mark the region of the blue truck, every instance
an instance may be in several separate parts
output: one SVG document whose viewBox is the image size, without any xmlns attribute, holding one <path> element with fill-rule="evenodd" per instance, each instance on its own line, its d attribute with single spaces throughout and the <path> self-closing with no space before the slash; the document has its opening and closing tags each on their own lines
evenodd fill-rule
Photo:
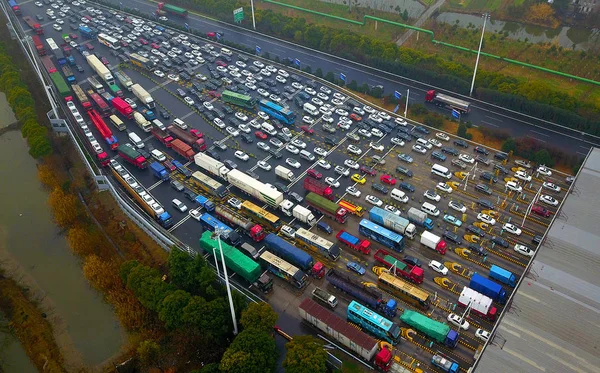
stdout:
<svg viewBox="0 0 600 373">
<path fill-rule="evenodd" d="M 150 164 L 150 168 L 154 175 L 156 177 L 162 180 L 168 180 L 169 178 L 169 173 L 166 168 L 165 166 L 158 162 L 153 162 L 155 163 Z"/>
<path fill-rule="evenodd" d="M 408 210 L 407 215 L 408 219 L 413 223 L 423 227 L 429 230 L 433 229 L 433 220 L 428 217 L 426 213 L 416 208 L 412 207 Z"/>
<path fill-rule="evenodd" d="M 487 296 L 492 299 L 492 300 L 502 304 L 506 302 L 506 292 L 501 285 L 482 276 L 475 272 L 471 278 L 470 283 L 468 287 L 482 294 Z"/>
<path fill-rule="evenodd" d="M 457 373 L 461 370 L 459 364 L 452 360 L 444 354 L 437 352 L 432 358 L 432 364 L 437 367 L 442 368 L 443 372 L 452 373 Z"/>
<path fill-rule="evenodd" d="M 508 286 L 515 287 L 516 283 L 516 276 L 511 272 L 496 265 L 492 265 L 489 273 L 489 277 L 498 281 Z"/>
<path fill-rule="evenodd" d="M 79 26 L 79 31 L 84 39 L 94 39 L 96 35 L 95 35 L 94 31 L 90 28 L 82 25 L 83 26 Z"/>
<path fill-rule="evenodd" d="M 74 66 L 76 65 L 76 61 L 74 57 L 75 56 L 70 55 L 67 57 L 67 61 L 70 66 Z"/>
<path fill-rule="evenodd" d="M 157 118 L 155 114 L 152 110 L 146 108 L 142 108 L 139 110 L 141 113 L 147 120 L 151 121 Z"/>
<path fill-rule="evenodd" d="M 215 210 L 215 204 L 206 197 L 201 195 L 197 195 L 195 199 L 198 204 L 204 208 L 205 208 L 207 212 L 211 212 Z"/>
<path fill-rule="evenodd" d="M 175 166 L 178 172 L 185 176 L 187 178 L 191 177 L 192 175 L 191 171 L 186 168 L 182 163 L 176 160 L 172 160 L 171 162 L 173 166 Z"/>
<path fill-rule="evenodd" d="M 349 294 L 354 298 L 372 310 L 383 313 L 390 318 L 395 318 L 397 311 L 397 303 L 394 299 L 384 300 L 381 292 L 375 287 L 370 287 L 364 285 L 353 277 L 335 270 L 332 268 L 326 273 L 326 279 L 336 288 Z"/>
<path fill-rule="evenodd" d="M 287 241 L 275 234 L 268 234 L 264 240 L 265 245 L 272 253 L 298 267 L 304 271 L 310 271 L 314 263 L 313 257 L 307 253 L 291 244 Z"/>
<path fill-rule="evenodd" d="M 221 238 L 229 244 L 233 246 L 236 246 L 241 243 L 241 236 L 230 227 L 220 221 L 215 217 L 205 212 L 200 218 L 200 222 L 203 227 L 209 231 L 214 232 L 218 228 L 221 233 Z"/>
</svg>

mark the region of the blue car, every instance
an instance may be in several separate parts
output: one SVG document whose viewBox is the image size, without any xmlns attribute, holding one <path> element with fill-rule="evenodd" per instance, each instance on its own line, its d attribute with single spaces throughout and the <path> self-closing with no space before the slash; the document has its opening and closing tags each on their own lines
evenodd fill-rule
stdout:
<svg viewBox="0 0 600 373">
<path fill-rule="evenodd" d="M 462 223 L 462 221 L 452 215 L 448 214 L 446 214 L 445 216 L 444 214 L 443 220 L 449 223 L 458 227 L 461 227 Z"/>
<path fill-rule="evenodd" d="M 413 162 L 413 158 L 410 156 L 404 153 L 400 153 L 399 155 L 398 153 L 398 159 L 408 163 L 412 163 Z"/>
<path fill-rule="evenodd" d="M 355 262 L 347 262 L 347 268 L 355 272 L 360 275 L 364 275 L 366 273 L 366 269 L 357 263 Z"/>
</svg>

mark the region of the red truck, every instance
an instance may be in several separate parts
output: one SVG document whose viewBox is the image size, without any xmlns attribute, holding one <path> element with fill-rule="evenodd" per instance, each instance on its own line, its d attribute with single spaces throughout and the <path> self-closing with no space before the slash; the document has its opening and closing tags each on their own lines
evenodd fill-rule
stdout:
<svg viewBox="0 0 600 373">
<path fill-rule="evenodd" d="M 309 191 L 324 197 L 332 201 L 334 200 L 334 196 L 332 188 L 326 184 L 315 179 L 310 177 L 304 179 L 303 185 L 305 190 Z"/>
<path fill-rule="evenodd" d="M 32 38 L 33 41 L 37 52 L 39 56 L 43 56 L 46 55 L 46 51 L 42 42 L 39 36 L 37 35 L 33 35 Z"/>
<path fill-rule="evenodd" d="M 424 275 L 424 270 L 418 267 L 410 265 L 397 258 L 388 252 L 380 249 L 376 252 L 374 257 L 376 261 L 382 263 L 385 267 L 389 269 L 395 264 L 395 272 L 397 276 L 403 277 L 412 282 L 419 284 L 423 283 Z"/>
<path fill-rule="evenodd" d="M 370 241 L 366 240 L 362 240 L 357 237 L 352 235 L 344 230 L 341 230 L 336 236 L 337 239 L 345 245 L 355 250 L 363 253 L 368 255 L 371 251 L 370 246 Z"/>
<path fill-rule="evenodd" d="M 121 114 L 130 120 L 133 116 L 133 110 L 130 105 L 121 98 L 119 97 L 115 97 L 111 102 L 113 106 Z"/>
<path fill-rule="evenodd" d="M 42 63 L 44 66 L 47 72 L 50 74 L 57 72 L 56 68 L 51 59 L 50 56 L 45 56 L 41 58 Z"/>
<path fill-rule="evenodd" d="M 130 144 L 126 143 L 117 147 L 119 156 L 129 163 L 141 169 L 144 169 L 148 167 L 148 163 L 147 159 L 143 156 Z"/>
<path fill-rule="evenodd" d="M 36 22 L 33 18 L 29 16 L 27 16 L 23 17 L 23 19 L 28 26 L 33 30 L 34 30 L 37 35 L 43 35 L 44 31 L 40 24 L 41 23 Z"/>
<path fill-rule="evenodd" d="M 194 150 L 187 144 L 182 141 L 178 139 L 176 139 L 171 142 L 172 148 L 173 149 L 180 155 L 186 159 L 192 161 L 195 154 Z"/>
<path fill-rule="evenodd" d="M 205 140 L 194 135 L 178 127 L 170 124 L 167 128 L 168 133 L 173 136 L 190 146 L 195 150 L 200 152 L 206 150 Z"/>
<path fill-rule="evenodd" d="M 153 136 L 167 147 L 170 148 L 172 147 L 171 142 L 175 139 L 166 132 L 158 128 L 159 127 L 152 126 L 151 131 L 151 132 Z"/>
</svg>

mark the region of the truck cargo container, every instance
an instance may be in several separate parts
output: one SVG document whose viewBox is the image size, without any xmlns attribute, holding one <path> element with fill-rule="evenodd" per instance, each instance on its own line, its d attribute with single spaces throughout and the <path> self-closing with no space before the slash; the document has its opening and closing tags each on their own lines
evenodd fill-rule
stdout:
<svg viewBox="0 0 600 373">
<path fill-rule="evenodd" d="M 53 38 L 46 38 L 46 41 L 49 46 L 50 50 L 56 59 L 59 66 L 65 65 L 66 61 L 63 51 L 56 43 Z"/>
<path fill-rule="evenodd" d="M 16 15 L 21 15 L 21 10 L 19 6 L 16 2 L 15 0 L 8 0 L 8 4 L 11 8 L 15 14 Z"/>
<path fill-rule="evenodd" d="M 169 180 L 170 176 L 168 171 L 165 166 L 158 162 L 154 162 L 150 164 L 150 168 L 155 177 L 156 177 L 162 180 Z"/>
<path fill-rule="evenodd" d="M 515 275 L 509 271 L 496 265 L 492 265 L 490 268 L 489 277 L 509 286 L 515 287 L 517 279 Z"/>
<path fill-rule="evenodd" d="M 74 84 L 76 81 L 75 77 L 70 67 L 66 65 L 63 65 L 61 69 L 66 79 L 69 84 Z"/>
<path fill-rule="evenodd" d="M 342 224 L 346 222 L 347 218 L 347 210 L 341 207 L 336 203 L 321 196 L 317 194 L 311 192 L 306 196 L 305 200 L 309 205 L 318 211 L 324 214 Z"/>
<path fill-rule="evenodd" d="M 180 17 L 187 17 L 188 13 L 186 9 L 169 4 L 163 2 L 159 2 L 161 3 L 158 3 L 157 15 L 163 16 L 168 14 L 173 15 Z"/>
<path fill-rule="evenodd" d="M 75 84 L 71 86 L 71 87 L 74 93 L 80 104 L 86 111 L 92 109 L 92 105 L 89 100 L 87 96 L 84 92 L 79 85 Z"/>
<path fill-rule="evenodd" d="M 90 97 L 95 104 L 98 111 L 101 115 L 106 117 L 107 116 L 111 115 L 112 113 L 110 108 L 104 99 L 97 93 L 96 93 L 89 91 L 90 92 Z"/>
<path fill-rule="evenodd" d="M 79 31 L 83 38 L 88 39 L 94 39 L 96 38 L 96 34 L 90 27 L 82 25 L 79 26 Z"/>
<path fill-rule="evenodd" d="M 471 312 L 485 319 L 492 321 L 496 320 L 497 313 L 497 309 L 493 305 L 493 300 L 489 297 L 474 290 L 468 287 L 464 287 L 458 299 L 458 304 L 463 307 L 467 307 L 471 304 Z"/>
<path fill-rule="evenodd" d="M 428 231 L 424 231 L 421 235 L 420 242 L 421 244 L 430 249 L 434 250 L 443 255 L 447 252 L 447 245 L 445 241 L 440 237 Z"/>
<path fill-rule="evenodd" d="M 33 18 L 29 16 L 26 16 L 22 18 L 28 26 L 38 35 L 43 35 L 44 31 L 39 22 L 36 22 Z M 38 39 L 39 41 L 39 36 Z"/>
<path fill-rule="evenodd" d="M 115 97 L 111 102 L 112 106 L 122 115 L 126 118 L 131 119 L 133 118 L 133 110 L 129 104 L 121 98 L 119 97 Z"/>
<path fill-rule="evenodd" d="M 225 179 L 230 170 L 221 162 L 215 159 L 204 153 L 199 153 L 194 156 L 194 161 L 196 165 L 212 174 L 213 175 Z"/>
<path fill-rule="evenodd" d="M 151 131 L 152 135 L 164 145 L 169 148 L 172 146 L 171 143 L 174 139 L 167 132 L 163 131 L 158 128 L 154 127 L 151 127 Z"/>
<path fill-rule="evenodd" d="M 237 233 L 237 232 L 210 214 L 204 212 L 201 216 L 199 221 L 203 227 L 213 233 L 218 228 L 222 239 L 233 246 L 236 246 L 241 243 L 241 237 Z"/>
<path fill-rule="evenodd" d="M 278 208 L 283 199 L 283 194 L 274 188 L 268 186 L 263 183 L 236 169 L 234 169 L 227 173 L 226 178 L 228 182 L 242 191 L 256 198 L 274 208 Z"/>
<path fill-rule="evenodd" d="M 485 295 L 489 297 L 494 301 L 503 304 L 506 302 L 506 292 L 504 288 L 500 285 L 493 281 L 476 273 L 472 275 L 469 285 L 470 288 Z"/>
<path fill-rule="evenodd" d="M 46 54 L 46 50 L 39 36 L 37 35 L 33 35 L 32 38 L 35 48 L 39 56 L 45 56 Z"/>
<path fill-rule="evenodd" d="M 335 261 L 340 257 L 340 250 L 336 243 L 330 241 L 318 235 L 303 228 L 298 228 L 295 233 L 294 238 L 297 245 L 305 249 L 307 249 L 320 254 L 330 260 Z"/>
<path fill-rule="evenodd" d="M 342 291 L 352 296 L 353 298 L 358 300 L 374 311 L 380 312 L 391 318 L 395 317 L 397 310 L 397 302 L 392 299 L 387 300 L 383 299 L 383 293 L 375 287 L 367 286 L 363 284 L 355 277 L 341 272 L 333 268 L 330 268 L 326 275 L 326 280 L 337 289 Z"/>
<path fill-rule="evenodd" d="M 344 230 L 340 230 L 336 236 L 337 239 L 344 244 L 352 249 L 363 253 L 368 255 L 371 250 L 370 245 L 370 241 L 366 240 L 362 240 L 352 235 Z"/>
<path fill-rule="evenodd" d="M 107 143 L 111 148 L 112 150 L 116 150 L 119 146 L 117 138 L 113 135 L 111 130 L 108 127 L 104 121 L 96 111 L 92 109 L 92 110 L 87 111 L 89 117 L 92 122 L 97 129 L 100 133 L 102 137 Z"/>
<path fill-rule="evenodd" d="M 145 132 L 151 132 L 152 128 L 151 123 L 140 113 L 134 110 L 133 114 L 133 118 L 136 123 L 140 129 L 141 129 Z M 172 136 L 169 136 L 171 139 L 172 140 Z"/>
<path fill-rule="evenodd" d="M 296 205 L 293 209 L 292 211 L 293 217 L 300 221 L 300 222 L 305 223 L 312 227 L 316 222 L 316 219 L 310 210 L 300 205 Z"/>
<path fill-rule="evenodd" d="M 376 261 L 383 264 L 388 270 L 394 266 L 396 276 L 402 277 L 412 282 L 419 284 L 423 282 L 424 278 L 424 270 L 416 266 L 409 265 L 409 264 L 394 256 L 390 253 L 382 249 L 381 249 L 376 252 L 374 257 Z"/>
<path fill-rule="evenodd" d="M 308 285 L 309 279 L 305 272 L 290 263 L 268 251 L 264 250 L 259 257 L 260 263 L 270 272 L 288 283 L 298 289 L 302 289 Z"/>
<path fill-rule="evenodd" d="M 116 71 L 114 74 L 124 88 L 131 92 L 133 83 L 130 77 L 122 71 Z"/>
<path fill-rule="evenodd" d="M 294 246 L 284 239 L 272 233 L 270 233 L 265 237 L 264 242 L 269 251 L 305 271 L 307 271 L 311 269 L 314 263 L 313 257 L 304 251 Z"/>
<path fill-rule="evenodd" d="M 98 93 L 99 94 L 105 92 L 104 86 L 96 79 L 95 78 L 90 76 L 90 77 L 87 78 L 87 80 L 92 89 Z"/>
<path fill-rule="evenodd" d="M 400 320 L 420 332 L 431 338 L 437 342 L 451 348 L 455 348 L 459 339 L 459 334 L 448 326 L 446 323 L 439 322 L 417 312 L 410 310 L 405 310 L 400 317 Z"/>
<path fill-rule="evenodd" d="M 115 97 L 123 97 L 123 92 L 120 88 L 116 83 L 109 85 L 109 89 Z"/>
<path fill-rule="evenodd" d="M 262 241 L 265 237 L 266 233 L 264 229 L 259 225 L 244 217 L 238 214 L 230 209 L 226 207 L 221 205 L 217 205 L 215 209 L 215 213 L 220 217 L 232 224 L 238 227 L 246 234 L 256 242 Z"/>
<path fill-rule="evenodd" d="M 264 293 L 269 293 L 272 289 L 272 280 L 268 275 L 263 273 L 258 263 L 246 256 L 237 249 L 221 241 L 221 246 L 226 266 L 244 279 L 251 285 L 257 288 Z M 202 235 L 199 241 L 200 246 L 207 254 L 216 256 L 219 261 L 221 260 L 221 253 L 217 240 L 212 238 L 212 232 L 206 231 Z"/>
<path fill-rule="evenodd" d="M 148 167 L 148 162 L 145 157 L 140 154 L 131 144 L 126 143 L 121 145 L 117 148 L 118 150 L 118 154 L 129 163 L 139 168 L 140 169 L 144 169 Z"/>
<path fill-rule="evenodd" d="M 326 291 L 318 287 L 317 287 L 313 290 L 312 294 L 313 298 L 314 298 L 322 302 L 330 308 L 333 309 L 337 306 L 338 303 L 337 298 Z"/>
<path fill-rule="evenodd" d="M 275 167 L 275 175 L 285 180 L 290 181 L 294 180 L 294 173 L 290 170 L 283 166 L 279 165 Z"/>
<path fill-rule="evenodd" d="M 439 352 L 432 356 L 432 364 L 437 367 L 441 369 L 446 373 L 457 373 L 461 370 L 459 364 L 449 358 L 449 357 Z"/>
<path fill-rule="evenodd" d="M 365 211 L 363 207 L 352 203 L 348 201 L 344 200 L 340 200 L 338 204 L 342 207 L 344 208 L 350 213 L 356 216 L 362 217 Z"/>
<path fill-rule="evenodd" d="M 41 59 L 43 65 L 48 73 L 49 74 L 51 74 L 57 72 L 56 68 L 51 59 L 49 56 L 43 56 Z"/>
<path fill-rule="evenodd" d="M 215 209 L 215 204 L 210 200 L 206 197 L 202 195 L 197 195 L 195 199 L 196 203 L 202 207 L 208 212 L 213 212 Z"/>
<path fill-rule="evenodd" d="M 154 109 L 155 107 L 155 103 L 152 97 L 141 85 L 137 84 L 133 84 L 131 88 L 132 88 L 132 93 L 139 99 L 141 103 L 147 107 L 149 109 Z"/>
<path fill-rule="evenodd" d="M 87 62 L 92 68 L 100 77 L 104 81 L 108 84 L 114 84 L 114 78 L 109 70 L 94 54 L 90 54 L 86 56 Z"/>
<path fill-rule="evenodd" d="M 55 72 L 50 74 L 51 79 L 55 85 L 60 95 L 64 98 L 68 100 L 69 98 L 72 99 L 71 95 L 71 91 L 68 85 L 58 71 Z"/>
<path fill-rule="evenodd" d="M 413 223 L 430 230 L 433 229 L 433 220 L 428 217 L 426 213 L 416 208 L 412 207 L 408 210 L 407 215 L 408 219 Z"/>
<path fill-rule="evenodd" d="M 308 191 L 324 197 L 332 201 L 334 200 L 334 196 L 332 188 L 326 184 L 319 181 L 310 177 L 304 178 L 303 185 L 304 189 Z"/>
<path fill-rule="evenodd" d="M 391 212 L 375 206 L 370 209 L 369 216 L 370 220 L 384 227 L 401 234 L 406 237 L 413 239 L 416 233 L 416 229 L 415 225 L 408 220 Z"/>
<path fill-rule="evenodd" d="M 134 65 L 141 68 L 149 70 L 153 69 L 155 65 L 153 61 L 136 53 L 131 53 L 130 55 L 129 53 L 130 62 Z"/>
<path fill-rule="evenodd" d="M 195 151 L 200 152 L 206 150 L 206 146 L 204 138 L 199 138 L 188 132 L 178 127 L 170 124 L 167 128 L 168 133 L 173 136 L 182 141 L 193 148 Z"/>
<path fill-rule="evenodd" d="M 193 158 L 195 154 L 194 150 L 188 145 L 178 139 L 174 139 L 176 140 L 171 141 L 171 145 L 172 149 L 185 159 L 189 161 L 193 160 Z"/>
<path fill-rule="evenodd" d="M 435 90 L 430 90 L 426 92 L 425 99 L 426 102 L 435 104 L 435 105 L 449 109 L 458 111 L 462 115 L 470 113 L 470 103 L 467 101 L 436 92 Z"/>
</svg>

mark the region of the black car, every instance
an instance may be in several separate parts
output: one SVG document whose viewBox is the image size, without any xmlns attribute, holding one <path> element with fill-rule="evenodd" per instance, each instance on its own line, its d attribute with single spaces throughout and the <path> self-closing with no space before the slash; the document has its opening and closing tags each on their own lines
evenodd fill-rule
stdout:
<svg viewBox="0 0 600 373">
<path fill-rule="evenodd" d="M 458 156 L 460 153 L 455 148 L 449 147 L 442 147 L 441 150 L 443 152 L 454 156 Z"/>
<path fill-rule="evenodd" d="M 413 176 L 413 172 L 405 167 L 401 166 L 397 166 L 395 171 L 401 174 L 405 175 L 409 177 L 411 177 Z"/>
<path fill-rule="evenodd" d="M 251 171 L 246 171 L 246 174 L 256 180 L 259 180 L 260 178 L 261 177 L 257 174 Z"/>
<path fill-rule="evenodd" d="M 278 132 L 275 136 L 284 142 L 289 142 L 291 140 L 289 136 L 281 132 Z"/>
<path fill-rule="evenodd" d="M 137 148 L 139 149 L 135 149 L 143 156 L 147 159 L 151 159 L 151 155 L 144 149 L 142 148 Z"/>
<path fill-rule="evenodd" d="M 398 185 L 400 189 L 410 192 L 415 192 L 416 189 L 415 188 L 413 185 L 407 182 L 400 182 Z"/>
<path fill-rule="evenodd" d="M 444 238 L 458 245 L 460 245 L 462 244 L 462 240 L 458 235 L 453 232 L 449 231 L 445 231 L 443 234 Z"/>
<path fill-rule="evenodd" d="M 231 169 L 237 169 L 238 167 L 238 165 L 234 162 L 230 160 L 224 160 L 223 163 L 224 163 Z"/>
<path fill-rule="evenodd" d="M 469 145 L 468 144 L 466 141 L 459 139 L 455 140 L 454 139 L 454 144 L 457 146 L 464 148 L 468 148 Z"/>
<path fill-rule="evenodd" d="M 421 267 L 421 261 L 417 258 L 412 256 L 406 255 L 405 255 L 403 259 L 404 262 L 410 265 Z"/>
<path fill-rule="evenodd" d="M 490 172 L 486 172 L 488 171 L 481 173 L 479 177 L 480 177 L 480 179 L 488 181 L 492 181 L 493 183 L 497 183 L 498 179 L 495 175 Z"/>
<path fill-rule="evenodd" d="M 213 111 L 215 115 L 221 119 L 224 119 L 225 118 L 225 114 L 221 111 L 217 109 L 214 109 Z"/>
<path fill-rule="evenodd" d="M 494 158 L 499 160 L 502 161 L 506 160 L 508 159 L 508 155 L 506 153 L 500 152 L 499 153 L 495 153 Z"/>
<path fill-rule="evenodd" d="M 289 193 L 288 196 L 289 197 L 294 200 L 298 204 L 302 203 L 304 199 L 301 195 L 293 191 Z"/>
<path fill-rule="evenodd" d="M 215 142 L 214 144 L 215 148 L 221 151 L 226 151 L 228 147 L 227 146 L 227 145 L 221 142 Z"/>
<path fill-rule="evenodd" d="M 285 86 L 284 87 L 284 91 L 285 91 L 289 93 L 295 93 L 296 90 L 292 87 L 287 85 Z"/>
<path fill-rule="evenodd" d="M 418 126 L 413 130 L 420 132 L 424 134 L 430 134 L 430 131 L 426 128 L 422 126 Z"/>
<path fill-rule="evenodd" d="M 478 236 L 483 237 L 485 236 L 485 232 L 480 228 L 473 225 L 470 225 L 466 227 L 467 232 L 469 232 L 478 235 Z"/>
<path fill-rule="evenodd" d="M 539 245 L 540 244 L 542 240 L 542 236 L 538 235 L 535 235 L 532 239 L 532 243 L 533 243 L 537 245 Z"/>
<path fill-rule="evenodd" d="M 471 252 L 481 256 L 486 256 L 487 254 L 483 247 L 479 245 L 472 243 L 471 242 L 468 246 L 468 250 L 472 251 Z"/>
<path fill-rule="evenodd" d="M 239 54 L 237 56 L 238 60 L 243 61 L 241 62 L 247 63 L 249 59 L 245 55 Z"/>
<path fill-rule="evenodd" d="M 442 162 L 446 160 L 446 156 L 440 152 L 436 151 L 434 151 L 431 153 L 431 157 L 437 160 L 442 161 Z"/>
<path fill-rule="evenodd" d="M 276 159 L 280 159 L 282 158 L 282 154 L 275 149 L 271 148 L 268 152 Z"/>
<path fill-rule="evenodd" d="M 164 110 L 159 110 L 159 112 L 162 118 L 166 120 L 170 119 L 170 117 L 171 117 L 169 113 Z"/>
<path fill-rule="evenodd" d="M 500 170 L 498 171 L 504 174 L 507 175 L 511 172 L 507 168 L 500 164 L 495 164 L 494 167 L 494 169 Z"/>
<path fill-rule="evenodd" d="M 413 137 L 408 134 L 403 132 L 398 132 L 396 136 L 397 137 L 402 139 L 407 142 L 411 142 Z"/>
<path fill-rule="evenodd" d="M 381 184 L 377 183 L 373 183 L 371 187 L 372 187 L 372 189 L 384 194 L 386 194 L 389 192 L 389 188 Z"/>
<path fill-rule="evenodd" d="M 476 161 L 483 164 L 488 165 L 490 164 L 490 160 L 488 158 L 484 157 L 481 155 L 477 155 L 475 158 Z"/>
<path fill-rule="evenodd" d="M 214 151 L 208 150 L 206 150 L 205 153 L 216 160 L 220 160 L 221 158 L 219 154 Z"/>
<path fill-rule="evenodd" d="M 324 139 L 324 142 L 329 145 L 334 146 L 338 144 L 338 140 L 336 138 L 328 136 L 327 135 Z"/>
<path fill-rule="evenodd" d="M 247 134 L 243 134 L 240 136 L 244 142 L 249 143 L 253 143 L 254 140 L 253 140 L 252 136 L 251 136 Z"/>
<path fill-rule="evenodd" d="M 184 194 L 185 198 L 193 202 L 197 201 L 196 200 L 197 194 L 192 191 L 188 189 L 187 188 L 184 192 Z"/>
<path fill-rule="evenodd" d="M 489 151 L 485 148 L 481 146 L 476 146 L 474 149 L 475 152 L 485 155 L 489 155 Z"/>
<path fill-rule="evenodd" d="M 275 182 L 273 185 L 282 193 L 287 193 L 289 192 L 289 188 L 287 186 L 280 182 Z"/>
<path fill-rule="evenodd" d="M 488 185 L 484 184 L 478 184 L 475 186 L 475 190 L 476 190 L 479 192 L 484 193 L 490 195 L 492 194 L 492 190 Z"/>
<path fill-rule="evenodd" d="M 502 238 L 498 236 L 493 236 L 491 239 L 491 241 L 497 245 L 507 248 L 509 247 L 509 243 L 505 240 Z"/>
<path fill-rule="evenodd" d="M 488 209 L 493 210 L 495 209 L 494 205 L 491 201 L 484 199 L 479 199 L 477 202 L 477 204 L 483 207 Z"/>
<path fill-rule="evenodd" d="M 84 72 L 84 70 L 82 66 L 78 64 L 76 66 L 76 70 L 79 72 Z"/>
</svg>

